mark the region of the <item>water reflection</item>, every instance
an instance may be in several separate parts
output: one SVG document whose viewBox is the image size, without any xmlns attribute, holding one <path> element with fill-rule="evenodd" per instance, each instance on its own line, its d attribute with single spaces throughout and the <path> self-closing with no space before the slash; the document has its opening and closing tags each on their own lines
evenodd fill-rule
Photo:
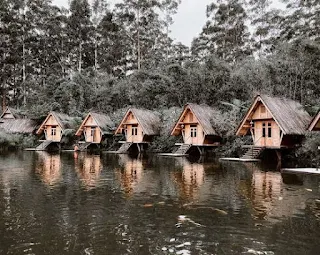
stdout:
<svg viewBox="0 0 320 255">
<path fill-rule="evenodd" d="M 37 156 L 35 172 L 35 173 L 39 175 L 41 179 L 46 185 L 51 186 L 55 185 L 61 181 L 61 159 L 60 154 L 50 154 L 44 151 L 38 151 L 36 152 Z"/>
<path fill-rule="evenodd" d="M 199 199 L 199 195 L 200 188 L 204 182 L 204 177 L 205 171 L 204 164 L 196 163 L 191 163 L 188 159 L 183 157 L 184 158 L 177 158 L 177 166 L 182 167 L 182 170 L 175 171 L 172 174 L 173 179 L 177 186 L 180 194 L 180 198 L 187 200 L 195 200 Z"/>
<path fill-rule="evenodd" d="M 283 182 L 282 177 L 280 172 L 267 171 L 263 170 L 259 164 L 251 163 L 245 164 L 246 168 L 252 172 L 251 180 L 243 180 L 240 185 L 243 195 L 250 201 L 252 205 L 254 218 L 261 220 L 267 220 L 271 222 L 275 222 L 285 217 L 290 217 L 296 214 L 300 214 L 305 208 L 305 196 L 301 194 L 299 187 L 287 187 Z"/>
<path fill-rule="evenodd" d="M 59 155 L 51 155 L 44 153 L 25 153 L 0 156 L 0 254 L 242 254 L 318 254 L 320 247 L 319 229 L 320 199 L 320 176 L 305 176 L 301 185 L 283 183 L 278 172 L 266 171 L 259 165 L 247 165 L 236 163 L 190 162 L 186 159 L 152 157 L 146 158 L 130 158 L 124 155 L 103 154 L 99 156 L 79 153 L 77 158 L 72 153 L 64 152 Z M 44 182 L 59 184 L 56 188 L 48 189 Z M 53 170 L 60 164 L 60 170 Z"/>
<path fill-rule="evenodd" d="M 98 182 L 99 182 L 102 169 L 102 163 L 100 155 L 95 155 L 84 153 L 76 153 L 74 154 L 75 162 L 75 169 L 77 173 L 79 178 L 87 189 L 91 189 L 97 186 Z"/>
<path fill-rule="evenodd" d="M 139 158 L 132 158 L 128 155 L 124 154 L 120 154 L 122 155 L 119 155 L 119 162 L 120 168 L 116 168 L 116 175 L 118 180 L 120 181 L 121 187 L 124 192 L 128 198 L 132 197 L 132 196 L 137 189 L 139 184 L 141 181 L 144 167 L 142 159 L 138 157 Z"/>
</svg>

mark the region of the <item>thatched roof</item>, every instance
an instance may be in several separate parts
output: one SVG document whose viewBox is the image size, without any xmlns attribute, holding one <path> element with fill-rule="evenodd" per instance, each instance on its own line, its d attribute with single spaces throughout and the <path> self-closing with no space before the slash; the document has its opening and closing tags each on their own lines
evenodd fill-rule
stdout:
<svg viewBox="0 0 320 255">
<path fill-rule="evenodd" d="M 83 127 L 87 121 L 90 115 L 93 118 L 97 125 L 101 130 L 103 134 L 113 134 L 114 128 L 115 130 L 115 125 L 109 116 L 102 113 L 92 112 L 90 112 L 83 121 L 81 125 L 76 133 L 76 135 L 80 135 L 82 133 L 83 129 Z"/>
<path fill-rule="evenodd" d="M 23 117 L 23 115 L 19 113 L 16 109 L 8 107 L 7 107 L 5 111 L 1 114 L 0 119 L 22 119 Z"/>
<path fill-rule="evenodd" d="M 149 136 L 158 135 L 160 134 L 160 125 L 161 121 L 159 115 L 161 114 L 149 110 L 133 108 L 130 108 L 125 115 L 125 116 L 118 127 L 115 133 L 120 133 L 120 129 L 122 128 L 124 122 L 127 118 L 127 116 L 131 113 L 134 115 L 142 129 L 144 134 Z"/>
<path fill-rule="evenodd" d="M 311 131 L 316 131 L 314 130 L 318 131 L 319 129 L 319 127 L 316 127 L 319 122 L 320 118 L 320 109 L 317 113 L 312 119 L 308 127 L 308 130 Z"/>
<path fill-rule="evenodd" d="M 237 135 L 239 135 L 243 129 L 244 124 L 250 122 L 252 114 L 260 102 L 264 105 L 271 114 L 273 118 L 279 126 L 282 131 L 285 135 L 304 135 L 309 124 L 311 120 L 310 115 L 306 112 L 301 104 L 297 102 L 290 99 L 270 96 L 266 95 L 259 95 L 255 98 L 254 102 L 241 122 L 239 126 L 237 131 Z"/>
<path fill-rule="evenodd" d="M 2 130 L 7 133 L 13 133 L 30 134 L 34 132 L 36 130 L 37 124 L 36 122 L 30 119 L 1 119 L 0 122 L 0 130 Z"/>
<path fill-rule="evenodd" d="M 53 112 L 50 112 L 55 118 L 63 130 L 64 129 L 70 129 L 74 128 L 74 117 L 70 117 L 69 115 L 52 111 Z"/>
<path fill-rule="evenodd" d="M 217 117 L 217 115 L 221 114 L 215 109 L 205 104 L 198 105 L 198 104 L 189 103 L 184 106 L 184 109 L 181 114 L 176 124 L 171 133 L 171 135 L 174 135 L 175 130 L 178 128 L 179 124 L 182 120 L 187 112 L 188 108 L 191 111 L 196 118 L 203 129 L 205 135 L 209 135 L 220 136 L 216 130 L 215 129 Z"/>
</svg>

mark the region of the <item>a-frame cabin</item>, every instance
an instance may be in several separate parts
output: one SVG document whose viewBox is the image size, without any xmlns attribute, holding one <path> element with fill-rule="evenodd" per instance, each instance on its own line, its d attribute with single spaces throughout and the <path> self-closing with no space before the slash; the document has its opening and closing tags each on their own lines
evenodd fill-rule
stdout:
<svg viewBox="0 0 320 255">
<path fill-rule="evenodd" d="M 178 136 L 182 135 L 183 139 L 183 143 L 176 144 L 180 146 L 174 154 L 184 155 L 189 151 L 191 147 L 196 147 L 202 156 L 205 151 L 205 149 L 209 148 L 211 149 L 219 145 L 221 140 L 221 137 L 214 126 L 217 118 L 220 112 L 209 106 L 204 104 L 200 105 L 190 103 L 185 105 L 183 110 L 171 133 L 172 136 Z"/>
<path fill-rule="evenodd" d="M 0 117 L 0 119 L 23 119 L 23 115 L 19 114 L 15 109 L 7 107 L 3 112 Z"/>
<path fill-rule="evenodd" d="M 50 144 L 56 144 L 59 149 L 61 148 L 61 144 L 60 143 L 64 133 L 67 129 L 72 129 L 73 127 L 73 122 L 74 118 L 69 116 L 65 114 L 52 111 L 47 116 L 45 120 L 44 120 L 39 128 L 35 134 L 40 135 L 44 133 L 46 139 L 42 140 L 42 144 L 37 147 L 36 150 L 46 150 Z"/>
<path fill-rule="evenodd" d="M 292 148 L 301 143 L 311 119 L 310 115 L 306 112 L 301 104 L 290 99 L 275 97 L 264 95 L 259 95 L 255 97 L 254 101 L 242 120 L 236 132 L 237 137 L 238 136 L 252 135 L 253 145 L 247 152 L 244 157 L 249 158 L 256 158 L 260 156 L 261 152 L 265 149 L 275 149 L 279 152 L 277 149 L 286 148 Z"/>
<path fill-rule="evenodd" d="M 147 147 L 150 142 L 151 142 L 153 137 L 160 135 L 160 118 L 158 113 L 149 110 L 133 108 L 129 108 L 124 117 L 114 133 L 117 134 L 123 134 L 126 140 L 123 144 L 118 151 L 118 153 L 126 153 L 134 143 L 136 145 L 139 152 L 143 152 Z"/>
<path fill-rule="evenodd" d="M 112 136 L 114 131 L 115 126 L 109 116 L 101 113 L 91 112 L 89 112 L 85 119 L 84 119 L 76 133 L 76 136 L 80 137 L 84 134 L 84 141 L 80 141 L 79 144 L 80 142 L 79 150 L 84 150 L 88 149 L 91 145 L 95 145 L 99 147 L 104 138 L 109 135 Z"/>
<path fill-rule="evenodd" d="M 0 117 L 0 130 L 4 131 L 5 133 L 12 134 L 22 134 L 27 135 L 34 134 L 37 128 L 37 124 L 35 120 L 29 119 L 22 115 L 17 113 L 15 109 L 7 107 Z"/>
</svg>

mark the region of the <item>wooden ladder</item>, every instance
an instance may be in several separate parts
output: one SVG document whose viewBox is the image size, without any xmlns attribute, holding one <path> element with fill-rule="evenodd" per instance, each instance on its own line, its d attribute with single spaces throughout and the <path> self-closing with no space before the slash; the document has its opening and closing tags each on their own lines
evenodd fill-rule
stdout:
<svg viewBox="0 0 320 255">
<path fill-rule="evenodd" d="M 266 148 L 262 147 L 256 147 L 254 146 L 250 148 L 246 151 L 246 153 L 240 158 L 245 159 L 258 159 L 264 150 Z"/>
<path fill-rule="evenodd" d="M 93 143 L 89 142 L 84 142 L 86 143 L 82 143 L 78 145 L 79 151 L 83 151 L 87 150 L 87 148 Z"/>
<path fill-rule="evenodd" d="M 42 151 L 46 150 L 48 146 L 53 142 L 51 141 L 46 141 L 42 142 L 39 146 L 37 146 L 35 150 L 38 151 Z"/>
<path fill-rule="evenodd" d="M 133 143 L 127 142 L 125 144 L 124 142 L 118 150 L 117 153 L 121 154 L 122 153 L 127 153 L 132 144 Z"/>
<path fill-rule="evenodd" d="M 191 147 L 193 145 L 189 144 L 183 144 L 172 154 L 179 155 L 185 155 Z"/>
</svg>

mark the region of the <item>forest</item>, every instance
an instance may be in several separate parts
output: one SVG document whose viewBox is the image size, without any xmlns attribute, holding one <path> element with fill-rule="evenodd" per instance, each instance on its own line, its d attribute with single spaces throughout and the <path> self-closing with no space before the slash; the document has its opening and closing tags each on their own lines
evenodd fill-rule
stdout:
<svg viewBox="0 0 320 255">
<path fill-rule="evenodd" d="M 231 135 L 246 108 L 252 101 L 253 96 L 260 93 L 287 97 L 301 102 L 312 116 L 319 108 L 320 85 L 320 0 L 280 0 L 285 4 L 285 8 L 277 9 L 271 0 L 212 0 L 205 10 L 207 19 L 200 34 L 195 34 L 190 47 L 172 39 L 170 35 L 170 28 L 182 0 L 123 0 L 112 6 L 107 0 L 70 0 L 68 8 L 54 6 L 51 0 L 2 0 L 0 4 L 0 83 L 2 107 L 9 106 L 17 108 L 31 118 L 41 118 L 51 110 L 62 112 L 75 116 L 83 117 L 89 110 L 93 110 L 115 114 L 131 105 L 169 113 L 189 102 L 198 103 L 205 103 L 221 110 L 229 124 L 225 129 L 225 133 Z"/>
</svg>

